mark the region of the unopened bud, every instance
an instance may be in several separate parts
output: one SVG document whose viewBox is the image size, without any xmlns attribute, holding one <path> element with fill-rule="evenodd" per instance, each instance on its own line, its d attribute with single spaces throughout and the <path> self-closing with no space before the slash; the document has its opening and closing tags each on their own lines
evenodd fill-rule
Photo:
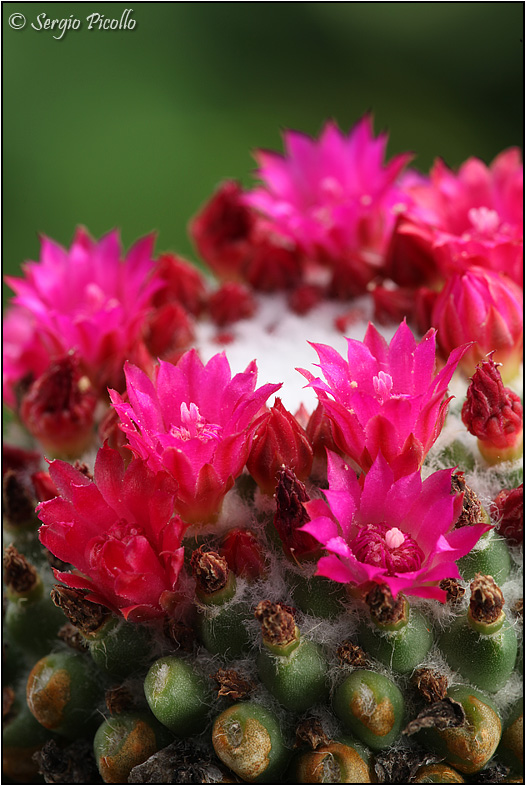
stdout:
<svg viewBox="0 0 526 786">
<path fill-rule="evenodd" d="M 469 432 L 478 438 L 478 445 L 482 455 L 491 464 L 518 458 L 522 454 L 523 434 L 523 410 L 519 395 L 503 385 L 498 365 L 492 360 L 492 352 L 489 357 L 481 362 L 476 368 L 467 391 L 467 397 L 462 409 L 462 419 Z"/>
<path fill-rule="evenodd" d="M 308 437 L 295 418 L 282 404 L 280 399 L 276 398 L 275 404 L 261 421 L 255 433 L 251 450 L 247 463 L 247 468 L 263 492 L 270 495 L 274 493 L 276 486 L 277 473 L 284 467 L 292 470 L 300 480 L 305 480 L 309 475 L 312 467 L 313 453 Z"/>
</svg>

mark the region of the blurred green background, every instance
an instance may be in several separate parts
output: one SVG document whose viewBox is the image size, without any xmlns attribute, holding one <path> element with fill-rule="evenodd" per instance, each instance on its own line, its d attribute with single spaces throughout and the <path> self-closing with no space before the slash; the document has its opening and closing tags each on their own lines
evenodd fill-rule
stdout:
<svg viewBox="0 0 526 786">
<path fill-rule="evenodd" d="M 425 171 L 438 154 L 455 167 L 472 154 L 489 162 L 503 148 L 523 142 L 523 2 L 388 3 L 254 2 L 94 3 L 3 3 L 4 160 L 4 272 L 15 272 L 24 259 L 39 259 L 38 233 L 44 233 L 69 246 L 75 225 L 84 224 L 96 237 L 118 225 L 125 244 L 154 229 L 158 231 L 157 251 L 172 249 L 196 259 L 186 232 L 187 222 L 222 178 L 237 177 L 248 186 L 255 166 L 250 152 L 259 146 L 281 150 L 281 129 L 291 127 L 317 135 L 325 119 L 334 117 L 345 131 L 368 109 L 374 113 L 376 131 L 390 130 L 389 154 L 411 149 L 416 154 L 415 165 Z M 88 30 L 86 18 L 91 12 L 118 19 L 126 8 L 133 8 L 134 30 Z M 58 19 L 80 18 L 83 27 L 55 40 L 60 31 L 32 29 L 40 15 Z M 23 29 L 11 29 L 8 18 L 22 12 L 28 22 Z"/>
</svg>

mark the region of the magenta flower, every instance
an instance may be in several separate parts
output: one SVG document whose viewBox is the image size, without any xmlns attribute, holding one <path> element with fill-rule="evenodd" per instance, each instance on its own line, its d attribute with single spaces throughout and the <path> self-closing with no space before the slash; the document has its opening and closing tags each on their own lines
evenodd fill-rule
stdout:
<svg viewBox="0 0 526 786">
<path fill-rule="evenodd" d="M 451 276 L 433 304 L 432 321 L 438 331 L 438 340 L 441 351 L 445 355 L 455 347 L 469 341 L 474 342 L 459 363 L 467 375 L 473 374 L 477 364 L 489 353 L 494 351 L 493 359 L 502 365 L 500 370 L 503 381 L 510 381 L 518 372 L 522 361 L 523 345 L 523 311 L 522 292 L 507 276 L 479 267 Z"/>
<path fill-rule="evenodd" d="M 321 369 L 327 381 L 314 377 L 309 371 L 298 369 L 309 381 L 310 387 L 314 388 L 332 422 L 334 438 L 338 447 L 364 471 L 369 470 L 380 449 L 396 477 L 412 473 L 420 467 L 427 453 L 439 435 L 446 417 L 450 398 L 446 398 L 447 386 L 467 346 L 456 348 L 451 354 L 444 368 L 435 376 L 435 330 L 429 330 L 419 344 L 404 321 L 400 325 L 389 345 L 373 325 L 369 325 L 363 342 L 348 338 L 348 360 L 344 360 L 333 348 L 322 344 L 312 344 L 319 356 Z"/>
<path fill-rule="evenodd" d="M 127 363 L 125 369 L 129 404 L 114 391 L 110 391 L 112 402 L 120 417 L 122 430 L 126 433 L 133 452 L 146 461 L 152 470 L 166 469 L 177 481 L 176 511 L 187 521 L 200 522 L 213 518 L 218 512 L 223 498 L 246 463 L 256 425 L 253 420 L 269 396 L 280 388 L 279 384 L 266 384 L 256 390 L 257 368 L 254 360 L 245 371 L 232 378 L 229 363 L 224 353 L 217 354 L 204 366 L 195 350 L 189 350 L 176 365 L 160 361 L 154 383 L 144 372 Z"/>
<path fill-rule="evenodd" d="M 505 273 L 520 287 L 523 281 L 523 167 L 519 148 L 509 148 L 496 157 L 489 167 L 477 158 L 469 158 L 455 174 L 439 159 L 431 170 L 429 179 L 415 178 L 407 179 L 407 193 L 410 198 L 410 206 L 397 225 L 386 259 L 386 274 L 401 285 L 437 282 L 437 278 L 464 271 L 471 266 L 480 266 L 486 269 Z"/>
<path fill-rule="evenodd" d="M 347 136 L 332 122 L 327 123 L 318 141 L 290 130 L 284 134 L 286 156 L 260 150 L 256 157 L 260 167 L 258 173 L 264 185 L 247 194 L 246 202 L 269 218 L 278 232 L 294 241 L 309 258 L 332 265 L 340 279 L 343 267 L 354 282 L 355 291 L 362 291 L 381 265 L 384 251 L 395 221 L 395 213 L 408 204 L 408 199 L 396 185 L 397 178 L 410 158 L 410 154 L 396 155 L 387 165 L 383 164 L 387 139 L 385 133 L 374 139 L 371 116 L 365 115 Z"/>
<path fill-rule="evenodd" d="M 61 495 L 37 506 L 37 512 L 43 524 L 39 531 L 40 540 L 56 557 L 73 565 L 77 572 L 54 571 L 56 578 L 71 587 L 89 590 L 88 599 L 104 605 L 132 621 L 142 621 L 174 613 L 180 597 L 178 582 L 184 558 L 181 542 L 186 526 L 179 517 L 173 515 L 175 484 L 166 472 L 152 472 L 140 459 L 134 459 L 126 469 L 118 452 L 106 446 L 98 451 L 93 480 L 66 462 L 57 460 L 50 464 L 50 475 Z"/>
<path fill-rule="evenodd" d="M 359 479 L 343 458 L 328 452 L 329 491 L 324 491 L 329 504 L 319 499 L 305 503 L 311 520 L 301 528 L 318 540 L 330 554 L 319 559 L 317 573 L 340 583 L 362 586 L 370 583 L 387 584 L 395 597 L 399 592 L 445 601 L 446 593 L 437 586 L 444 578 L 460 578 L 455 561 L 469 552 L 489 526 L 477 525 L 453 529 L 462 507 L 462 495 L 451 494 L 451 477 L 454 470 L 444 470 L 434 473 L 423 482 L 418 471 L 397 479 L 380 452 L 368 473 Z"/>
<path fill-rule="evenodd" d="M 97 242 L 82 229 L 78 229 L 69 251 L 47 238 L 43 237 L 40 262 L 28 262 L 23 267 L 25 278 L 6 277 L 6 281 L 16 293 L 9 319 L 9 341 L 6 354 L 7 364 L 5 379 L 8 401 L 14 403 L 13 386 L 26 377 L 37 378 L 54 359 L 74 350 L 96 390 L 104 394 L 108 385 L 120 388 L 123 382 L 122 368 L 125 358 L 143 364 L 147 356 L 142 339 L 151 296 L 158 285 L 151 277 L 154 264 L 152 257 L 154 237 L 150 235 L 138 241 L 122 261 L 118 231 L 112 231 Z M 23 350 L 16 351 L 16 344 Z"/>
</svg>

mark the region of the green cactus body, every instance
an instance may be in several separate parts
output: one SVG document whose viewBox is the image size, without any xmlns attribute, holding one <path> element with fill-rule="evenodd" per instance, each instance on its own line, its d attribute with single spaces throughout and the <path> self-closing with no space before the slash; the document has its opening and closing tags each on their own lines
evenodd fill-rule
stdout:
<svg viewBox="0 0 526 786">
<path fill-rule="evenodd" d="M 212 702 L 212 693 L 211 688 L 202 676 L 195 671 L 189 663 L 175 656 L 167 656 L 156 661 L 150 668 L 144 682 L 144 691 L 149 706 L 155 717 L 174 734 L 184 737 L 201 732 L 206 724 L 208 712 Z"/>
<path fill-rule="evenodd" d="M 44 727 L 68 738 L 90 735 L 98 720 L 97 706 L 102 697 L 103 690 L 100 681 L 100 675 L 87 657 L 69 652 L 52 653 L 38 661 L 30 672 L 27 683 L 27 704 L 34 716 Z"/>
<path fill-rule="evenodd" d="M 379 750 L 389 746 L 395 741 L 401 731 L 404 715 L 404 701 L 399 688 L 389 679 L 381 674 L 366 669 L 356 669 L 337 687 L 333 700 L 334 711 L 345 727 L 361 741 L 373 750 Z"/>
<path fill-rule="evenodd" d="M 328 697 L 327 664 L 320 647 L 316 643 L 300 638 L 299 642 L 288 655 L 275 655 L 265 647 L 259 654 L 257 660 L 258 673 L 261 680 L 267 688 L 284 707 L 294 712 L 303 712 L 316 703 L 324 702 Z"/>
<path fill-rule="evenodd" d="M 362 626 L 358 635 L 360 645 L 382 663 L 390 668 L 395 672 L 402 674 L 408 674 L 421 664 L 433 643 L 433 636 L 431 624 L 424 615 L 414 609 L 410 609 L 407 622 L 403 623 L 398 629 L 392 630 L 388 626 L 377 623 Z"/>
<path fill-rule="evenodd" d="M 497 691 L 506 684 L 514 668 L 517 652 L 517 640 L 515 631 L 503 614 L 503 619 L 492 625 L 479 625 L 476 630 L 470 622 L 469 614 L 456 618 L 448 629 L 444 631 L 439 640 L 439 646 L 451 667 L 480 689 L 492 693 Z"/>
<path fill-rule="evenodd" d="M 167 729 L 163 726 L 150 713 L 124 713 L 108 717 L 99 727 L 94 738 L 94 753 L 99 771 L 105 783 L 127 783 L 130 771 L 136 766 L 142 763 L 159 750 L 170 743 L 173 739 Z"/>
<path fill-rule="evenodd" d="M 3 724 L 2 739 L 2 750 L 3 772 L 5 776 L 17 783 L 34 783 L 38 773 L 38 766 L 32 759 L 32 755 L 40 749 L 44 743 L 51 739 L 56 739 L 56 735 L 41 725 L 30 711 L 25 700 L 25 696 L 16 697 L 9 715 Z"/>
<path fill-rule="evenodd" d="M 339 616 L 343 610 L 343 603 L 347 598 L 345 587 L 323 576 L 314 576 L 310 578 L 292 573 L 289 578 L 292 589 L 294 603 L 301 611 L 323 619 L 333 619 Z"/>
<path fill-rule="evenodd" d="M 91 656 L 98 667 L 103 671 L 115 677 L 123 679 L 145 667 L 151 654 L 152 644 L 150 632 L 142 625 L 129 623 L 116 618 L 112 618 L 93 634 L 85 635 Z"/>
<path fill-rule="evenodd" d="M 246 653 L 250 646 L 250 636 L 245 623 L 253 617 L 247 603 L 234 601 L 220 606 L 200 607 L 197 615 L 196 624 L 197 633 L 200 641 L 211 654 L 219 655 L 227 659 L 237 658 Z"/>
<path fill-rule="evenodd" d="M 420 742 L 444 758 L 446 762 L 464 774 L 477 773 L 485 767 L 495 752 L 501 736 L 502 724 L 496 708 L 493 703 L 486 695 L 475 689 L 468 686 L 457 685 L 448 690 L 449 697 L 461 703 L 466 714 L 467 723 L 459 727 L 452 727 L 441 730 L 434 728 L 424 730 L 419 733 Z"/>
<path fill-rule="evenodd" d="M 4 621 L 4 631 L 9 638 L 24 651 L 36 658 L 40 658 L 47 654 L 55 644 L 58 631 L 65 624 L 66 619 L 62 611 L 53 604 L 41 581 L 40 580 L 28 596 L 17 594 L 7 590 L 8 601 Z"/>
<path fill-rule="evenodd" d="M 514 704 L 508 716 L 497 752 L 497 757 L 515 772 L 519 773 L 523 773 L 524 769 L 524 721 L 523 717 L 524 703 L 522 698 Z"/>
<path fill-rule="evenodd" d="M 463 580 L 470 581 L 479 573 L 492 576 L 497 584 L 501 585 L 508 577 L 511 569 L 511 560 L 508 548 L 504 539 L 495 534 L 493 530 L 482 536 L 474 548 L 457 562 L 458 569 Z"/>
<path fill-rule="evenodd" d="M 343 738 L 319 747 L 315 750 L 301 753 L 296 758 L 293 769 L 294 783 L 343 783 L 364 784 L 371 783 L 370 756 L 367 750 L 359 743 L 348 738 Z"/>
<path fill-rule="evenodd" d="M 218 716 L 214 723 L 212 733 L 212 744 L 217 755 L 224 764 L 244 781 L 251 783 L 267 783 L 278 782 L 288 764 L 289 752 L 284 742 L 279 722 L 275 715 L 268 710 L 253 702 L 234 704 Z"/>
</svg>

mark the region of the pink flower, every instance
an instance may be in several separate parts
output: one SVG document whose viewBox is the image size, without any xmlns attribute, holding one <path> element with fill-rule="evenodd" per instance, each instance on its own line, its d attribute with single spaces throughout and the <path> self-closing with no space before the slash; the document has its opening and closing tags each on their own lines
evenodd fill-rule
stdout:
<svg viewBox="0 0 526 786">
<path fill-rule="evenodd" d="M 459 363 L 467 375 L 472 374 L 477 363 L 494 350 L 494 360 L 501 364 L 502 379 L 507 382 L 517 374 L 522 360 L 523 342 L 523 315 L 522 292 L 507 276 L 478 267 L 450 277 L 444 288 L 437 296 L 433 306 L 432 321 L 438 332 L 438 340 L 441 351 L 445 355 L 454 348 L 469 341 L 474 342 Z"/>
<path fill-rule="evenodd" d="M 369 324 L 363 343 L 348 337 L 348 361 L 344 360 L 333 348 L 322 344 L 312 344 L 319 356 L 321 369 L 327 381 L 316 378 L 306 370 L 298 369 L 309 381 L 309 386 L 315 389 L 333 425 L 333 433 L 336 445 L 364 471 L 369 470 L 380 449 L 396 477 L 413 472 L 420 467 L 425 456 L 440 434 L 448 409 L 447 386 L 467 346 L 456 348 L 451 354 L 444 368 L 435 376 L 435 330 L 430 330 L 418 344 L 404 320 L 400 325 L 389 345 L 373 325 Z"/>
<path fill-rule="evenodd" d="M 104 393 L 108 385 L 122 387 L 122 364 L 127 358 L 142 364 L 147 357 L 142 339 L 150 298 L 157 285 L 151 278 L 154 237 L 150 235 L 138 241 L 122 261 L 118 231 L 112 231 L 96 243 L 83 229 L 78 229 L 69 252 L 48 238 L 42 238 L 41 262 L 28 262 L 23 267 L 25 278 L 6 277 L 6 281 L 15 292 L 14 309 L 9 318 L 9 332 L 7 382 L 9 401 L 13 401 L 13 385 L 26 376 L 38 377 L 53 359 L 75 349 L 87 375 L 98 391 Z M 17 362 L 16 344 L 23 346 L 22 357 L 19 349 Z"/>
<path fill-rule="evenodd" d="M 479 525 L 453 529 L 462 507 L 462 495 L 451 494 L 452 469 L 439 471 L 422 480 L 418 471 L 397 479 L 380 452 L 368 473 L 359 479 L 343 458 L 328 452 L 329 491 L 324 491 L 329 504 L 319 499 L 308 502 L 305 507 L 312 520 L 301 528 L 317 539 L 330 554 L 319 559 L 317 573 L 341 583 L 354 585 L 387 584 L 395 597 L 399 592 L 445 601 L 446 593 L 437 586 L 444 578 L 460 578 L 455 561 L 469 552 L 489 526 Z"/>
<path fill-rule="evenodd" d="M 332 122 L 327 123 L 318 141 L 300 133 L 288 130 L 284 135 L 286 156 L 260 150 L 256 157 L 260 167 L 258 173 L 264 185 L 247 194 L 246 202 L 268 217 L 278 232 L 294 241 L 307 256 L 322 263 L 329 262 L 341 278 L 342 267 L 355 292 L 362 291 L 378 269 L 401 202 L 406 206 L 408 201 L 396 185 L 396 180 L 411 156 L 407 154 L 395 156 L 387 165 L 383 165 L 387 136 L 373 137 L 371 116 L 365 115 L 347 136 Z"/>
<path fill-rule="evenodd" d="M 183 564 L 184 552 L 181 542 L 186 526 L 179 517 L 173 515 L 175 484 L 166 472 L 152 472 L 140 459 L 133 459 L 126 471 L 119 453 L 105 445 L 97 454 L 93 480 L 64 461 L 56 460 L 50 464 L 50 474 L 61 496 L 38 505 L 37 512 L 43 524 L 39 531 L 41 543 L 60 559 L 70 563 L 76 568 L 75 572 L 54 571 L 56 578 L 71 587 L 89 590 L 88 599 L 106 606 L 132 621 L 141 621 L 174 613 L 180 590 L 178 583 Z"/>
<path fill-rule="evenodd" d="M 511 148 L 498 155 L 489 167 L 477 158 L 469 158 L 455 174 L 440 159 L 435 163 L 428 179 L 414 177 L 407 180 L 406 191 L 412 203 L 396 227 L 386 260 L 386 273 L 400 285 L 436 283 L 438 276 L 446 277 L 452 273 L 460 273 L 472 266 L 480 266 L 490 270 L 505 273 L 520 287 L 523 282 L 523 168 L 519 149 Z"/>
<path fill-rule="evenodd" d="M 152 470 L 166 469 L 177 481 L 176 511 L 187 521 L 198 522 L 212 518 L 218 513 L 223 498 L 243 469 L 249 453 L 255 428 L 254 419 L 268 397 L 279 389 L 280 385 L 268 384 L 256 390 L 257 370 L 254 360 L 245 371 L 232 378 L 229 364 L 224 353 L 217 354 L 204 366 L 194 349 L 184 354 L 176 366 L 161 360 L 153 383 L 146 374 L 130 364 L 124 365 L 129 403 L 114 391 L 110 391 L 112 402 L 119 415 L 133 452 L 146 461 Z"/>
</svg>

